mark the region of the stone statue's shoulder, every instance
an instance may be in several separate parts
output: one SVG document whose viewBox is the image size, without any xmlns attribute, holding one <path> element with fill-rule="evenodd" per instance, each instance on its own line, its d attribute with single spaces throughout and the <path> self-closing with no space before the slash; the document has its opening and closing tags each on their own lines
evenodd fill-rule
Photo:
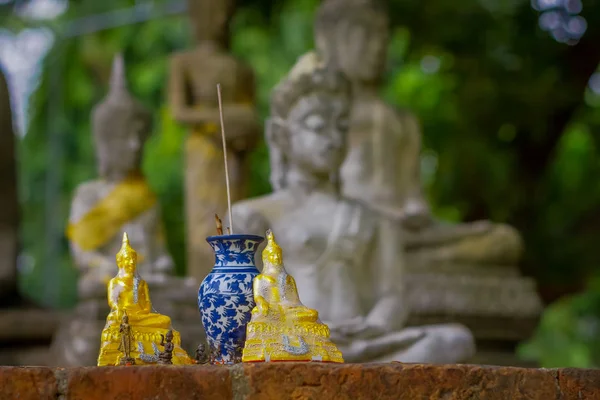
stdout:
<svg viewBox="0 0 600 400">
<path fill-rule="evenodd" d="M 82 183 L 76 187 L 73 198 L 73 202 L 78 201 L 95 201 L 99 200 L 102 196 L 102 192 L 106 189 L 106 183 L 101 180 L 93 180 Z"/>
<path fill-rule="evenodd" d="M 253 83 L 255 79 L 255 74 L 253 68 L 248 64 L 240 60 L 236 67 L 236 73 L 239 78 L 241 80 Z"/>
<path fill-rule="evenodd" d="M 364 234 L 370 235 L 381 219 L 381 214 L 375 210 L 366 202 L 356 199 L 345 198 L 341 204 L 345 208 L 348 210 L 347 219 L 351 215 L 358 220 Z"/>
<path fill-rule="evenodd" d="M 86 214 L 102 197 L 106 187 L 106 183 L 101 180 L 95 180 L 91 181 L 88 181 L 81 184 L 75 189 L 71 205 L 71 214 L 69 218 L 71 222 L 78 220 Z"/>
<path fill-rule="evenodd" d="M 234 204 L 232 210 L 236 231 L 242 230 L 246 233 L 258 234 L 263 235 L 266 229 L 269 229 L 272 222 L 270 216 L 275 211 L 280 208 L 281 200 L 281 196 L 280 191 L 266 195 L 241 201 Z"/>
<path fill-rule="evenodd" d="M 419 122 L 417 117 L 413 111 L 408 108 L 396 106 L 391 104 L 386 104 L 386 113 L 389 121 L 393 120 L 397 124 L 403 126 L 411 125 L 412 126 L 418 126 Z"/>
<path fill-rule="evenodd" d="M 169 61 L 171 65 L 179 65 L 185 62 L 189 57 L 190 59 L 190 51 L 188 50 L 183 50 L 176 52 L 172 53 L 169 57 Z"/>
</svg>

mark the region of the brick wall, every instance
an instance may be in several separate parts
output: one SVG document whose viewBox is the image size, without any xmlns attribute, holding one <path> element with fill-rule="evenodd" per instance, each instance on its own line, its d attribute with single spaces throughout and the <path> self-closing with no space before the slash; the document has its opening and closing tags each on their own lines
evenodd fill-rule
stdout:
<svg viewBox="0 0 600 400">
<path fill-rule="evenodd" d="M 460 365 L 378 364 L 350 364 L 268 363 L 229 367 L 209 366 L 175 367 L 167 366 L 54 369 L 41 367 L 0 367 L 0 399 L 57 399 L 61 400 L 150 399 L 170 400 L 213 399 L 223 400 L 294 399 L 369 399 L 418 400 L 425 399 L 462 400 L 494 399 L 503 400 L 537 399 L 544 400 L 600 400 L 600 370 L 559 369 L 555 370 Z"/>
</svg>

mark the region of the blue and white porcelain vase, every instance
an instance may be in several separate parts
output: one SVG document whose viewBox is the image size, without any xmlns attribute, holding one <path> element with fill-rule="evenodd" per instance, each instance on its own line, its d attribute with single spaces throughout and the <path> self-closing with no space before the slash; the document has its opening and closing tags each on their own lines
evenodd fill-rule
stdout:
<svg viewBox="0 0 600 400">
<path fill-rule="evenodd" d="M 212 270 L 203 281 L 200 286 L 198 294 L 198 303 L 203 325 L 206 333 L 211 362 L 215 364 L 229 364 L 240 362 L 246 336 L 246 327 L 251 318 L 251 312 L 255 305 L 253 293 L 253 280 L 260 273 L 255 264 L 255 255 L 260 244 L 265 239 L 261 236 L 241 234 L 234 234 L 207 237 L 207 241 L 211 246 L 215 254 L 215 264 Z"/>
</svg>

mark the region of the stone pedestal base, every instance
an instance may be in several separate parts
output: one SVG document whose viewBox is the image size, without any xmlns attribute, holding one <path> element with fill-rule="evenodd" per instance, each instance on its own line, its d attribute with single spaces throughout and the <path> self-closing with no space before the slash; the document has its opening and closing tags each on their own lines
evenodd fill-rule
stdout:
<svg viewBox="0 0 600 400">
<path fill-rule="evenodd" d="M 407 284 L 408 295 L 411 312 L 408 324 L 412 326 L 453 322 L 461 323 L 471 330 L 478 344 L 477 354 L 484 357 L 486 363 L 504 365 L 510 360 L 519 363 L 512 350 L 517 342 L 529 338 L 536 328 L 543 306 L 532 279 L 520 276 L 517 267 L 459 265 L 451 264 L 422 265 L 409 258 Z M 502 342 L 507 344 L 501 348 L 491 348 L 486 344 Z"/>
<path fill-rule="evenodd" d="M 21 308 L 11 308 L 7 309 L 0 309 L 0 365 L 10 365 L 14 366 L 25 365 L 34 365 L 45 366 L 50 365 L 50 344 L 54 333 L 58 327 L 60 319 L 60 314 L 49 310 Z"/>
<path fill-rule="evenodd" d="M 89 291 L 86 298 L 82 298 L 76 309 L 62 324 L 55 336 L 52 345 L 52 366 L 68 367 L 85 366 L 96 366 L 101 342 L 101 335 L 106 323 L 106 318 L 110 310 L 106 297 L 106 287 L 102 290 Z M 198 344 L 204 342 L 205 336 L 196 302 L 198 286 L 194 280 L 171 277 L 166 279 L 154 280 L 147 280 L 153 307 L 157 312 L 171 317 L 173 328 L 181 333 L 182 347 L 193 359 Z"/>
</svg>

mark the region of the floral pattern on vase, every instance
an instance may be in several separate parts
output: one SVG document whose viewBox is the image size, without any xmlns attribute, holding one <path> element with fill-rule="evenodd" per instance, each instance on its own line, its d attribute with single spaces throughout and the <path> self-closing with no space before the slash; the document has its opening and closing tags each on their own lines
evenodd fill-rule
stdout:
<svg viewBox="0 0 600 400">
<path fill-rule="evenodd" d="M 207 241 L 211 246 L 215 254 L 215 264 L 212 270 L 203 281 L 200 286 L 198 294 L 198 303 L 209 346 L 211 362 L 215 364 L 229 364 L 240 362 L 246 336 L 246 327 L 251 318 L 251 312 L 255 305 L 253 294 L 253 279 L 260 273 L 255 264 L 255 255 L 259 245 L 264 241 L 263 237 L 254 235 L 234 234 L 207 237 Z"/>
</svg>

